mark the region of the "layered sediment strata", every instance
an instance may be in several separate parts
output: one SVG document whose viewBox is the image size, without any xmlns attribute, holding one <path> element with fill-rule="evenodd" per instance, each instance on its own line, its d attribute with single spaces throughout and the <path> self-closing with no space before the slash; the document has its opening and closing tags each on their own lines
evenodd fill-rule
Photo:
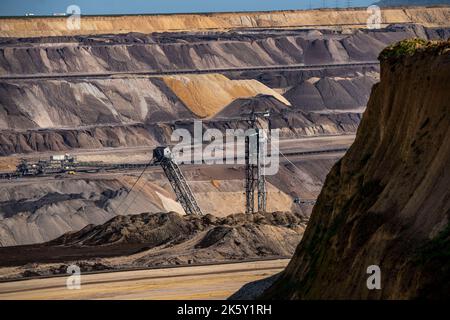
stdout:
<svg viewBox="0 0 450 320">
<path fill-rule="evenodd" d="M 72 30 L 67 27 L 67 17 L 38 17 L 2 18 L 0 26 L 0 35 L 10 37 L 89 34 L 104 34 L 138 32 L 146 33 L 157 32 L 196 31 L 221 30 L 241 28 L 245 29 L 256 28 L 287 28 L 325 26 L 365 26 L 370 15 L 365 8 L 348 8 L 346 9 L 332 9 L 312 10 L 257 12 L 216 13 L 194 14 L 141 15 L 121 16 L 82 16 L 81 30 Z M 398 23 L 418 23 L 433 27 L 447 25 L 450 20 L 450 11 L 448 6 L 440 7 L 422 7 L 382 8 L 382 22 L 387 24 Z"/>
</svg>

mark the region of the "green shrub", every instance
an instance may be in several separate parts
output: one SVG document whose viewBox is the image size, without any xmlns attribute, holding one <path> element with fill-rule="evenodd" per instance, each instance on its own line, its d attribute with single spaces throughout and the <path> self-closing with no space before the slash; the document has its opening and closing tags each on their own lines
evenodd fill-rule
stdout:
<svg viewBox="0 0 450 320">
<path fill-rule="evenodd" d="M 450 51 L 450 39 L 446 41 L 428 41 L 421 39 L 414 38 L 416 39 L 409 39 L 401 41 L 395 44 L 389 46 L 382 51 L 379 56 L 379 60 L 381 61 L 385 60 L 394 61 L 394 62 L 402 58 L 407 56 L 411 56 L 418 52 L 429 52 L 433 54 L 441 54 Z"/>
<path fill-rule="evenodd" d="M 389 46 L 383 50 L 380 54 L 379 59 L 382 60 L 388 60 L 395 59 L 406 56 L 412 56 L 418 49 L 424 47 L 429 43 L 425 40 L 421 39 L 407 39 L 409 40 L 404 40 L 397 43 Z"/>
</svg>

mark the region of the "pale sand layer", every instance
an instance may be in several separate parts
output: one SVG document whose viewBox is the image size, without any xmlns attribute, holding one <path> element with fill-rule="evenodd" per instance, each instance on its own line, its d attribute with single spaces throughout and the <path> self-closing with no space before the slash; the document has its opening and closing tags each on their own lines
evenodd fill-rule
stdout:
<svg viewBox="0 0 450 320">
<path fill-rule="evenodd" d="M 204 75 L 195 75 L 169 76 L 163 77 L 164 82 L 193 113 L 200 117 L 210 117 L 221 111 L 225 107 L 236 99 L 253 97 L 260 94 L 271 95 L 286 105 L 290 106 L 290 102 L 277 92 L 256 80 L 231 80 L 220 74 L 206 74 Z"/>
<path fill-rule="evenodd" d="M 81 290 L 67 290 L 66 285 L 67 277 L 61 277 L 13 282 L 0 283 L 0 300 L 17 299 L 153 299 L 225 299 L 235 292 L 246 283 L 267 277 L 282 271 L 289 261 L 287 258 L 278 260 L 208 266 L 186 267 L 138 271 L 120 272 L 84 275 L 81 279 Z"/>
<path fill-rule="evenodd" d="M 275 27 L 284 28 L 304 26 L 317 26 L 361 24 L 364 28 L 371 13 L 367 12 L 365 8 L 350 8 L 338 10 L 334 9 L 322 10 L 261 12 L 226 13 L 197 14 L 153 15 L 131 16 L 91 16 L 81 17 L 81 30 L 70 30 L 67 26 L 67 17 L 36 17 L 6 18 L 0 20 L 0 36 L 7 37 L 14 37 L 87 34 L 100 34 L 138 32 L 146 33 L 162 31 L 172 32 L 183 31 L 220 30 L 238 28 L 258 28 Z M 426 26 L 448 26 L 450 19 L 450 7 L 429 8 L 418 7 L 398 8 L 382 9 L 382 23 L 397 23 L 412 22 L 422 24 Z"/>
</svg>

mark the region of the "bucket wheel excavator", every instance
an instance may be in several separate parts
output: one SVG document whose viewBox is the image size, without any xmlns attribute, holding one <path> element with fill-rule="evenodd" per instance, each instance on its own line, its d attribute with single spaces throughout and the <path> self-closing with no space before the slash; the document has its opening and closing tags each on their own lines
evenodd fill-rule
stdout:
<svg viewBox="0 0 450 320">
<path fill-rule="evenodd" d="M 195 198 L 193 193 L 179 167 L 169 147 L 161 146 L 153 150 L 153 163 L 161 166 L 175 193 L 177 200 L 182 206 L 187 215 L 195 215 L 202 216 L 203 214 Z"/>
</svg>

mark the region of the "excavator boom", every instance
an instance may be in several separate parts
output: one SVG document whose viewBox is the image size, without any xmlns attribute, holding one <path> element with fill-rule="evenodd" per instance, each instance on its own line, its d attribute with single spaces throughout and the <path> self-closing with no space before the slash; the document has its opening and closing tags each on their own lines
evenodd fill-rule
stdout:
<svg viewBox="0 0 450 320">
<path fill-rule="evenodd" d="M 168 147 L 157 147 L 153 152 L 154 163 L 159 163 L 163 169 L 165 174 L 171 185 L 174 191 L 177 198 L 177 201 L 181 204 L 187 215 L 204 215 L 200 208 L 195 198 L 193 193 L 174 158 L 173 155 Z"/>
</svg>

